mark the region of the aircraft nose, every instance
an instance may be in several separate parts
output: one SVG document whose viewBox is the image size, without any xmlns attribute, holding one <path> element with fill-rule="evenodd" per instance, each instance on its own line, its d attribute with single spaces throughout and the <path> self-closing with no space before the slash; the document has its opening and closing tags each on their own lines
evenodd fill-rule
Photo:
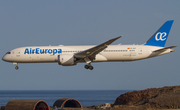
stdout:
<svg viewBox="0 0 180 110">
<path fill-rule="evenodd" d="M 4 55 L 2 58 L 3 61 L 8 61 L 7 55 Z"/>
<path fill-rule="evenodd" d="M 4 57 L 3 55 L 2 60 L 5 61 L 5 56 Z"/>
</svg>

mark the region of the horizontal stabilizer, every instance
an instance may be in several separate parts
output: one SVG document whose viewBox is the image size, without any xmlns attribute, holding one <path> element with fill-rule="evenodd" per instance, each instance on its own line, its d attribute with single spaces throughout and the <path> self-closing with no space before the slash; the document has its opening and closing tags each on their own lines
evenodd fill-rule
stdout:
<svg viewBox="0 0 180 110">
<path fill-rule="evenodd" d="M 176 47 L 178 46 L 170 46 L 172 47 L 167 47 L 153 51 L 154 52 L 163 52 L 169 49 L 171 49 Z"/>
</svg>

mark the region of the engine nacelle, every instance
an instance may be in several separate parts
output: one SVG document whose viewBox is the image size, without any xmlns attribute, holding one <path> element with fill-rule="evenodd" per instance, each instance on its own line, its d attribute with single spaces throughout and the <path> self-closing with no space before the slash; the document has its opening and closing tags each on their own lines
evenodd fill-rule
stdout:
<svg viewBox="0 0 180 110">
<path fill-rule="evenodd" d="M 73 54 L 60 54 L 62 55 L 58 55 L 58 64 L 64 66 L 69 66 L 76 65 L 75 60 L 75 58 Z"/>
</svg>

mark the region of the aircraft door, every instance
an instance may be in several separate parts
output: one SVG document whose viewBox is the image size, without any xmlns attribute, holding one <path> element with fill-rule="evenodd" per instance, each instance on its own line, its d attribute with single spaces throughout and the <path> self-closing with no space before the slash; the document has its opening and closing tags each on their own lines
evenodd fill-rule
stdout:
<svg viewBox="0 0 180 110">
<path fill-rule="evenodd" d="M 16 57 L 20 57 L 20 50 L 17 50 L 16 53 Z"/>
<path fill-rule="evenodd" d="M 138 51 L 138 55 L 142 55 L 142 50 L 143 52 L 142 48 L 139 48 Z"/>
</svg>

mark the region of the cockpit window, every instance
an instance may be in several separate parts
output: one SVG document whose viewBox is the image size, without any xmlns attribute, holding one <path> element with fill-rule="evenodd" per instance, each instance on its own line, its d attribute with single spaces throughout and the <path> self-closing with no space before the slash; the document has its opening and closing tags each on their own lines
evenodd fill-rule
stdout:
<svg viewBox="0 0 180 110">
<path fill-rule="evenodd" d="M 6 54 L 11 54 L 11 52 L 7 52 Z"/>
</svg>

